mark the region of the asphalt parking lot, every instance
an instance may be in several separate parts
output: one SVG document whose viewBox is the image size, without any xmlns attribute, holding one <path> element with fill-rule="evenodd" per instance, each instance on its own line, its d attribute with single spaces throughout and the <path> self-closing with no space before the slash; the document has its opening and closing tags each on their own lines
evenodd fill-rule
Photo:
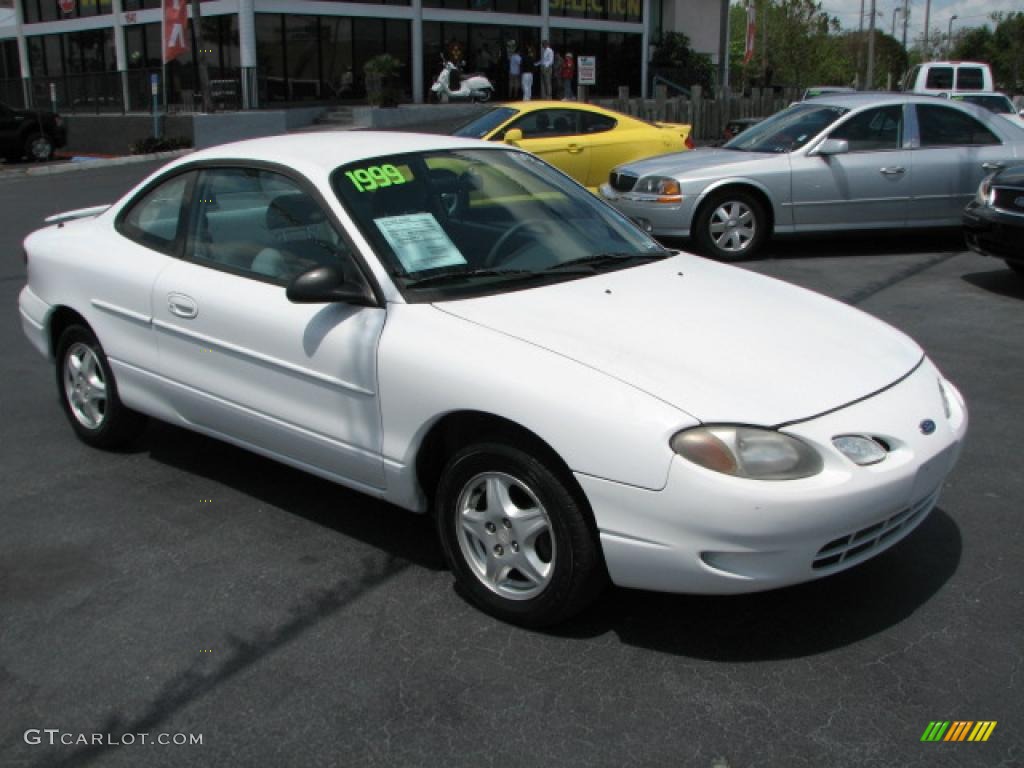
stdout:
<svg viewBox="0 0 1024 768">
<path fill-rule="evenodd" d="M 957 233 L 802 241 L 771 245 L 766 259 L 743 266 L 847 301 L 913 335 L 966 396 L 972 421 L 965 452 L 934 512 L 911 537 L 861 567 L 815 583 L 759 595 L 711 598 L 612 590 L 580 618 L 552 632 L 533 632 L 502 625 L 470 607 L 453 588 L 427 520 L 181 429 L 153 423 L 132 450 L 100 453 L 78 443 L 59 409 L 53 371 L 21 335 L 16 300 L 25 278 L 19 241 L 49 213 L 112 201 L 155 167 L 142 164 L 47 176 L 0 179 L 0 411 L 4 430 L 0 453 L 0 766 L 553 766 L 1018 766 L 1024 764 L 1024 522 L 1024 484 L 1018 441 L 1024 433 L 1024 282 L 1000 263 L 965 252 Z M 934 720 L 998 721 L 987 743 L 921 743 L 922 732 Z M 202 745 L 108 744 L 142 733 L 202 735 Z M 46 728 L 77 737 L 103 733 L 103 744 L 48 745 Z M 25 743 L 28 730 L 39 729 L 42 744 Z"/>
</svg>

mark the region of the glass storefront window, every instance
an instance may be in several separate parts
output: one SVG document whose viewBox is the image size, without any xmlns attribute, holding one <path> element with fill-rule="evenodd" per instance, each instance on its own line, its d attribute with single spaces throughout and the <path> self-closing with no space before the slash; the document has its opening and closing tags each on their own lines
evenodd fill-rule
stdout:
<svg viewBox="0 0 1024 768">
<path fill-rule="evenodd" d="M 429 95 L 429 88 L 440 72 L 442 54 L 447 55 L 454 45 L 462 49 L 466 72 L 484 72 L 495 86 L 497 98 L 509 98 L 508 74 L 509 50 L 510 45 L 524 56 L 528 47 L 532 47 L 536 53 L 540 51 L 540 33 L 538 29 L 490 25 L 427 22 L 423 24 L 425 94 Z"/>
<path fill-rule="evenodd" d="M 638 23 L 642 21 L 642 0 L 550 0 L 549 11 L 551 16 L 562 16 Z"/>
<path fill-rule="evenodd" d="M 438 8 L 479 11 L 494 11 L 498 12 L 536 15 L 540 13 L 540 5 L 539 0 L 423 0 L 423 8 Z"/>
<path fill-rule="evenodd" d="M 408 85 L 411 76 L 410 59 L 411 42 L 410 23 L 404 20 L 263 14 L 256 14 L 256 27 L 258 75 L 261 101 L 268 103 L 316 100 L 327 101 L 365 97 L 365 87 L 362 64 L 379 53 L 391 53 L 401 64 L 399 81 Z"/>
</svg>

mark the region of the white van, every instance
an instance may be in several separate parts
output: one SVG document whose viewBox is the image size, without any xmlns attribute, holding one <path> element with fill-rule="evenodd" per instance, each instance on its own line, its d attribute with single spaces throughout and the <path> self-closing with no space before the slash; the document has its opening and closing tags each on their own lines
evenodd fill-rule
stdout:
<svg viewBox="0 0 1024 768">
<path fill-rule="evenodd" d="M 994 85 L 991 69 L 987 63 L 963 61 L 932 61 L 917 65 L 908 72 L 902 81 L 902 91 L 938 95 L 961 91 L 994 91 Z"/>
</svg>

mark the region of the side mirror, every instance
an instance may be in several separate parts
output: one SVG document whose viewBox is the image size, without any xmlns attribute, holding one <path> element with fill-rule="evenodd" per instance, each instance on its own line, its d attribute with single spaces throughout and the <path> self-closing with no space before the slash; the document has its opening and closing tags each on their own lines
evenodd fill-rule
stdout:
<svg viewBox="0 0 1024 768">
<path fill-rule="evenodd" d="M 505 143 L 515 146 L 521 141 L 523 140 L 523 134 L 521 129 L 513 128 L 505 132 L 504 139 Z"/>
<path fill-rule="evenodd" d="M 342 270 L 333 266 L 321 266 L 309 270 L 295 277 L 287 286 L 286 293 L 288 300 L 294 303 L 318 303 L 341 302 L 359 306 L 375 306 L 376 301 L 367 285 L 346 282 Z"/>
<path fill-rule="evenodd" d="M 841 139 L 834 139 L 830 138 L 823 141 L 813 153 L 825 157 L 834 155 L 845 154 L 849 152 L 849 144 L 847 140 Z"/>
</svg>

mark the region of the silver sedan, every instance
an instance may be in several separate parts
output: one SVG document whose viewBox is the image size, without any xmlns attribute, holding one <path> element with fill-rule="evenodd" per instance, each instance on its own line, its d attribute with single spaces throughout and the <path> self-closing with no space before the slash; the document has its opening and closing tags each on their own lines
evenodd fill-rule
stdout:
<svg viewBox="0 0 1024 768">
<path fill-rule="evenodd" d="M 734 260 L 752 256 L 771 235 L 857 230 L 958 226 L 964 206 L 972 199 L 982 178 L 1024 158 L 1024 129 L 974 105 L 909 94 L 858 94 L 826 96 L 795 104 L 743 132 L 721 148 L 661 156 L 616 167 L 599 190 L 602 197 L 657 236 L 692 237 L 703 252 L 716 258 Z"/>
</svg>

